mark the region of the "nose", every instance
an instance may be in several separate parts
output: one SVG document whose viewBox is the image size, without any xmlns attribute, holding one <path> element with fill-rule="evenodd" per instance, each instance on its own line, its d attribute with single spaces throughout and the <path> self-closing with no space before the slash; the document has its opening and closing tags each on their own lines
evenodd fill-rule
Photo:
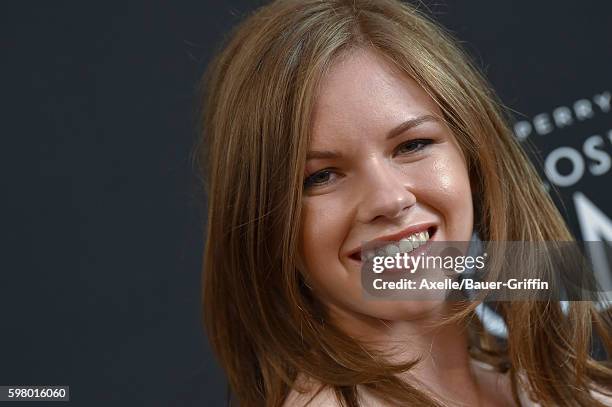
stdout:
<svg viewBox="0 0 612 407">
<path fill-rule="evenodd" d="M 388 163 L 383 160 L 374 160 L 371 165 L 367 168 L 366 174 L 362 179 L 361 189 L 363 193 L 360 205 L 358 211 L 358 218 L 360 222 L 369 223 L 380 218 L 385 218 L 389 220 L 394 220 L 402 215 L 404 211 L 412 206 L 416 203 L 416 197 L 411 190 L 407 175 L 401 172 L 401 169 L 392 163 Z"/>
</svg>

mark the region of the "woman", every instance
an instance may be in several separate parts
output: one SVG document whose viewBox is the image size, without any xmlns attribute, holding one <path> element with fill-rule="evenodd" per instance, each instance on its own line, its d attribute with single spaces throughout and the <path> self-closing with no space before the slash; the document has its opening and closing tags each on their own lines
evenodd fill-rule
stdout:
<svg viewBox="0 0 612 407">
<path fill-rule="evenodd" d="M 285 0 L 262 7 L 239 26 L 211 65 L 204 79 L 203 137 L 199 157 L 208 188 L 208 223 L 203 278 L 203 305 L 207 332 L 240 406 L 476 405 L 603 405 L 612 377 L 610 366 L 588 357 L 593 328 L 611 353 L 610 321 L 597 313 L 590 302 L 573 302 L 565 315 L 556 301 L 499 302 L 498 309 L 508 328 L 507 342 L 496 341 L 481 328 L 473 314 L 478 302 L 416 301 L 371 301 L 363 297 L 360 278 L 362 242 L 408 239 L 467 242 L 474 232 L 484 241 L 567 241 L 573 238 L 509 130 L 498 103 L 485 81 L 444 31 L 415 8 L 392 0 Z"/>
</svg>

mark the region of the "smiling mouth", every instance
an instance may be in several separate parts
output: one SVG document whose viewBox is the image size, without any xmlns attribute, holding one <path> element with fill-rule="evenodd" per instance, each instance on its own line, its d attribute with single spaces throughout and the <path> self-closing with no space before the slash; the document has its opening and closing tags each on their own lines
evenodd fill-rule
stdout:
<svg viewBox="0 0 612 407">
<path fill-rule="evenodd" d="M 362 262 L 362 253 L 367 260 L 371 259 L 375 256 L 394 256 L 399 253 L 409 253 L 422 246 L 432 239 L 437 229 L 434 225 L 425 230 L 408 235 L 403 237 L 397 241 L 391 241 L 387 243 L 383 241 L 378 241 L 378 246 L 368 249 L 359 250 L 349 256 L 352 259 L 358 262 Z"/>
</svg>

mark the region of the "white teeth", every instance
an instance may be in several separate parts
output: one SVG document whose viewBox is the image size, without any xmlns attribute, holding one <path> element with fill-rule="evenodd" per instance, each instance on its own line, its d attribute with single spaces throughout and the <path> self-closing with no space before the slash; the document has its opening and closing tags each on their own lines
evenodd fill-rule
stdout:
<svg viewBox="0 0 612 407">
<path fill-rule="evenodd" d="M 412 234 L 408 239 L 412 242 L 413 246 L 413 250 L 414 249 L 420 246 L 420 240 L 418 239 L 416 234 Z"/>
<path fill-rule="evenodd" d="M 402 238 L 399 242 L 399 252 L 403 253 L 407 253 L 419 247 L 429 240 L 429 234 L 426 230 L 425 232 L 421 232 Z"/>
<path fill-rule="evenodd" d="M 385 248 L 386 254 L 389 256 L 393 256 L 396 254 L 400 252 L 399 248 L 396 246 L 392 244 L 385 246 Z"/>
<path fill-rule="evenodd" d="M 423 245 L 424 243 L 428 241 L 430 237 L 428 231 L 419 232 L 403 238 L 396 244 L 388 244 L 377 249 L 366 250 L 363 254 L 366 261 L 370 260 L 376 256 L 382 257 L 387 256 L 394 256 L 398 253 L 408 253 Z"/>
<path fill-rule="evenodd" d="M 413 247 L 412 243 L 408 240 L 402 239 L 399 243 L 399 247 L 401 252 L 408 252 L 412 251 L 414 247 Z"/>
</svg>

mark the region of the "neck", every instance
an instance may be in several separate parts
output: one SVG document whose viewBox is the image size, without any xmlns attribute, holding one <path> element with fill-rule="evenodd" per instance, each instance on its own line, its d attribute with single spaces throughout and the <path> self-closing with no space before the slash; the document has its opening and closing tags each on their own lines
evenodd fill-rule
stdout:
<svg viewBox="0 0 612 407">
<path fill-rule="evenodd" d="M 397 363 L 421 360 L 405 375 L 405 379 L 425 391 L 434 394 L 441 399 L 462 400 L 467 405 L 478 405 L 478 387 L 476 378 L 472 371 L 468 349 L 468 339 L 465 326 L 460 323 L 438 324 L 450 310 L 442 306 L 419 317 L 409 320 L 389 321 L 354 315 L 349 319 L 345 314 L 337 321 L 343 321 L 341 325 L 351 336 L 379 351 L 393 355 L 390 362 Z"/>
</svg>

